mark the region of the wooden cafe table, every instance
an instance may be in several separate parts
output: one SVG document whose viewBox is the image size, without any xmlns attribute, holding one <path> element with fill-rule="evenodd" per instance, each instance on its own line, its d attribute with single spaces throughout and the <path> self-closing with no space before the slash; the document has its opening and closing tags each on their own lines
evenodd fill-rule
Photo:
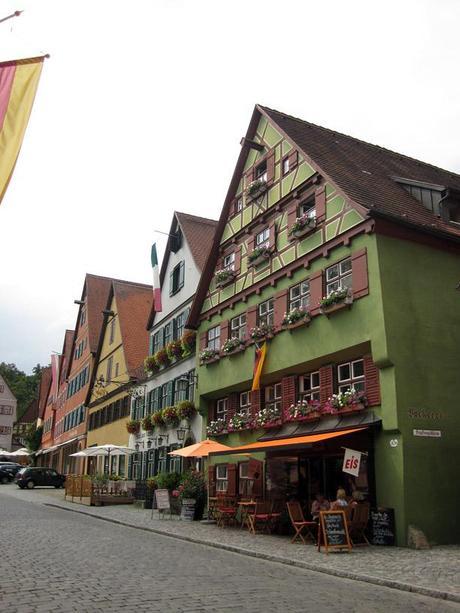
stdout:
<svg viewBox="0 0 460 613">
<path fill-rule="evenodd" d="M 251 510 L 255 508 L 257 503 L 253 499 L 248 501 L 241 501 L 237 503 L 240 508 L 241 528 L 246 527 L 250 530 L 250 526 L 248 516 Z"/>
</svg>

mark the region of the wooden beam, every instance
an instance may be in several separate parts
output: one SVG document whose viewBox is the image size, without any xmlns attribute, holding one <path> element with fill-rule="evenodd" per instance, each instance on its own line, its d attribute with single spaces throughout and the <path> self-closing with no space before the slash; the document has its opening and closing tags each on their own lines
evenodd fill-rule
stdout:
<svg viewBox="0 0 460 613">
<path fill-rule="evenodd" d="M 243 137 L 240 142 L 241 147 L 242 146 L 247 145 L 251 148 L 255 149 L 259 151 L 263 151 L 264 150 L 264 146 L 254 141 L 250 140 L 245 137 Z"/>
</svg>

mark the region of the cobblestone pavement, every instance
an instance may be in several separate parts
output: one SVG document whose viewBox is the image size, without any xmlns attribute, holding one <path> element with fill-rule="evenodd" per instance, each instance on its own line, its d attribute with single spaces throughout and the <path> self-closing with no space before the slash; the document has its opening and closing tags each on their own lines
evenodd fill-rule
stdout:
<svg viewBox="0 0 460 613">
<path fill-rule="evenodd" d="M 0 556 L 0 611 L 10 613 L 35 613 L 53 611 L 188 611 L 250 611 L 254 613 L 284 611 L 354 612 L 361 613 L 385 611 L 412 613 L 460 611 L 458 604 L 311 571 L 236 554 L 220 549 L 187 542 L 98 520 L 92 517 L 42 505 L 50 502 L 62 504 L 62 492 L 46 490 L 21 491 L 12 486 L 0 486 L 0 536 L 2 545 Z M 201 530 L 224 542 L 234 535 L 246 542 L 250 538 L 248 534 L 235 530 L 219 530 L 215 527 L 163 520 L 169 529 Z M 80 506 L 76 508 L 108 516 L 126 516 L 140 524 L 150 521 L 148 512 L 118 507 L 95 509 Z M 359 558 L 346 553 L 327 557 L 346 558 L 352 564 Z M 291 546 L 293 550 L 308 551 L 314 548 Z M 283 539 L 271 537 L 269 541 L 282 545 Z M 269 537 L 255 537 L 253 543 Z M 161 522 L 153 520 L 155 527 Z"/>
</svg>

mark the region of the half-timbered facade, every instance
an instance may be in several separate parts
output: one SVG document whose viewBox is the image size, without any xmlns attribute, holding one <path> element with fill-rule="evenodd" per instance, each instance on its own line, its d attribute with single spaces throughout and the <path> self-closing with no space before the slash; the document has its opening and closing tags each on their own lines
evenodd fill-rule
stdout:
<svg viewBox="0 0 460 613">
<path fill-rule="evenodd" d="M 454 517 L 453 473 L 445 466 L 441 477 L 434 472 L 433 462 L 439 466 L 444 455 L 453 452 L 459 420 L 448 407 L 455 405 L 454 364 L 458 362 L 459 311 L 457 294 L 460 229 L 458 224 L 460 177 L 451 173 L 257 105 L 245 138 L 218 226 L 208 265 L 204 270 L 187 325 L 198 330 L 199 409 L 207 415 L 208 434 L 233 447 L 236 455 L 215 456 L 210 471 L 212 493 L 294 495 L 309 503 L 320 490 L 332 498 L 340 485 L 350 493 L 358 488 L 373 504 L 395 508 L 399 543 L 404 543 L 407 525 L 414 522 L 440 543 L 460 537 L 449 517 Z M 343 446 L 363 452 L 360 473 L 355 478 L 342 472 Z M 251 391 L 256 347 L 263 348 L 267 351 L 259 390 Z M 442 525 L 419 507 L 422 498 L 436 509 L 442 501 L 447 520 Z M 441 297 L 436 306 L 428 295 Z M 249 460 L 237 454 L 251 452 Z"/>
</svg>

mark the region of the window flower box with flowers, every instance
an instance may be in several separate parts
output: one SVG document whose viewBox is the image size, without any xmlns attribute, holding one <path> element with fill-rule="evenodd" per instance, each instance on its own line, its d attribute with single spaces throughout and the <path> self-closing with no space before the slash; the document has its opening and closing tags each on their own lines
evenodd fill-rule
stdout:
<svg viewBox="0 0 460 613">
<path fill-rule="evenodd" d="M 180 419 L 177 412 L 177 408 L 174 406 L 170 406 L 163 409 L 162 413 L 163 419 L 166 425 L 170 427 L 178 427 Z"/>
<path fill-rule="evenodd" d="M 299 308 L 294 308 L 285 314 L 282 322 L 282 326 L 287 329 L 293 329 L 304 325 L 308 325 L 311 321 L 311 317 L 308 310 L 302 307 L 297 307 Z"/>
<path fill-rule="evenodd" d="M 225 341 L 222 347 L 222 353 L 225 355 L 231 355 L 238 352 L 245 350 L 245 341 L 237 337 L 231 337 Z"/>
<path fill-rule="evenodd" d="M 154 357 L 156 364 L 160 367 L 165 367 L 169 365 L 170 361 L 170 359 L 167 352 L 165 348 L 161 348 L 163 349 L 160 349 L 155 353 Z"/>
<path fill-rule="evenodd" d="M 165 426 L 165 420 L 163 415 L 163 411 L 160 410 L 155 412 L 151 415 L 151 421 L 155 427 L 160 428 Z"/>
<path fill-rule="evenodd" d="M 273 427 L 280 425 L 282 420 L 281 417 L 281 410 L 273 406 L 269 406 L 259 411 L 256 416 L 254 422 L 257 427 L 262 427 L 266 428 Z"/>
<path fill-rule="evenodd" d="M 363 392 L 354 390 L 352 387 L 350 390 L 332 395 L 328 400 L 326 404 L 323 408 L 323 413 L 338 414 L 348 414 L 361 411 L 368 407 L 368 403 L 367 398 Z"/>
<path fill-rule="evenodd" d="M 170 361 L 177 360 L 178 360 L 182 358 L 182 348 L 181 341 L 179 340 L 174 340 L 167 344 L 166 349 L 167 354 Z"/>
<path fill-rule="evenodd" d="M 272 250 L 267 246 L 263 245 L 263 246 L 255 248 L 252 252 L 248 254 L 248 267 L 255 267 L 261 264 L 266 262 L 270 259 L 272 254 Z"/>
<path fill-rule="evenodd" d="M 246 190 L 246 194 L 249 199 L 256 199 L 261 196 L 265 193 L 268 187 L 267 182 L 262 179 L 256 179 L 249 184 Z"/>
<path fill-rule="evenodd" d="M 216 349 L 206 347 L 203 351 L 200 352 L 199 359 L 201 365 L 205 365 L 213 363 L 219 360 L 220 356 L 219 351 Z"/>
<path fill-rule="evenodd" d="M 322 412 L 320 401 L 302 399 L 297 402 L 289 407 L 289 420 L 294 421 L 314 421 L 320 419 Z"/>
<path fill-rule="evenodd" d="M 228 425 L 228 431 L 230 432 L 242 430 L 247 429 L 252 429 L 254 425 L 252 416 L 244 412 L 240 412 L 233 415 L 230 419 Z"/>
<path fill-rule="evenodd" d="M 292 239 L 299 239 L 304 237 L 311 233 L 316 227 L 317 223 L 316 218 L 311 216 L 307 213 L 306 213 L 301 216 L 297 218 L 295 222 L 291 227 L 288 232 L 288 236 Z"/>
<path fill-rule="evenodd" d="M 197 411 L 194 402 L 187 400 L 179 402 L 176 406 L 177 415 L 180 420 L 190 420 L 196 415 Z"/>
<path fill-rule="evenodd" d="M 134 420 L 130 419 L 126 424 L 126 428 L 129 434 L 135 434 L 139 433 L 141 425 L 141 424 L 140 420 Z"/>
<path fill-rule="evenodd" d="M 217 271 L 216 270 L 215 277 L 217 287 L 222 287 L 228 284 L 233 281 L 236 275 L 235 271 L 229 268 L 225 268 Z"/>
<path fill-rule="evenodd" d="M 340 288 L 330 293 L 327 297 L 323 297 L 320 303 L 320 310 L 322 314 L 328 315 L 345 308 L 350 308 L 353 302 L 353 296 L 351 288 Z"/>
<path fill-rule="evenodd" d="M 144 370 L 146 374 L 152 374 L 157 371 L 158 371 L 159 367 L 155 359 L 155 356 L 152 355 L 145 358 L 144 363 Z"/>
<path fill-rule="evenodd" d="M 270 339 L 274 336 L 275 331 L 275 327 L 272 325 L 263 323 L 250 329 L 249 334 L 250 338 L 254 341 Z"/>
<path fill-rule="evenodd" d="M 186 330 L 182 336 L 181 339 L 182 352 L 182 356 L 185 357 L 191 355 L 194 351 L 196 344 L 196 332 L 191 330 Z"/>
<path fill-rule="evenodd" d="M 151 415 L 146 415 L 142 420 L 141 424 L 144 431 L 151 432 L 154 430 L 154 425 L 151 420 Z"/>
<path fill-rule="evenodd" d="M 208 436 L 216 436 L 221 434 L 225 434 L 228 432 L 227 427 L 227 420 L 220 418 L 209 423 L 206 430 Z"/>
</svg>

